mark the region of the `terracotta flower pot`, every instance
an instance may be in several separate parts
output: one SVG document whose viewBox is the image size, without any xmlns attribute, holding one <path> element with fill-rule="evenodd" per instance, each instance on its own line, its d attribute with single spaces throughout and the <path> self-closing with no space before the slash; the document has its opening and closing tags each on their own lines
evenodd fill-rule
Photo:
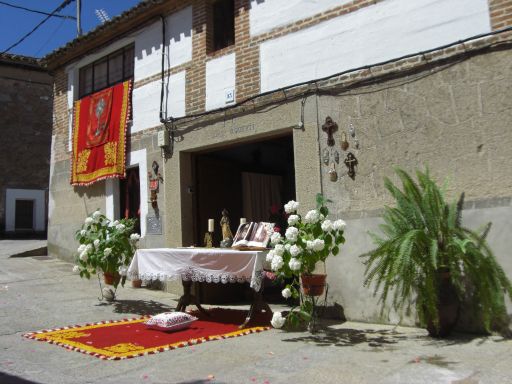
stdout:
<svg viewBox="0 0 512 384">
<path fill-rule="evenodd" d="M 112 274 L 108 272 L 104 272 L 104 280 L 105 284 L 110 285 L 115 285 L 116 281 L 118 283 L 120 280 L 120 276 L 117 272 L 113 274 Z"/>
<path fill-rule="evenodd" d="M 142 284 L 142 280 L 138 279 L 136 280 L 132 280 L 132 287 L 135 288 L 141 288 Z"/>
<path fill-rule="evenodd" d="M 322 274 L 310 274 L 312 275 L 305 274 L 301 274 L 302 289 L 305 295 L 310 296 L 320 296 L 323 294 L 326 282 L 326 276 L 328 275 Z"/>
</svg>

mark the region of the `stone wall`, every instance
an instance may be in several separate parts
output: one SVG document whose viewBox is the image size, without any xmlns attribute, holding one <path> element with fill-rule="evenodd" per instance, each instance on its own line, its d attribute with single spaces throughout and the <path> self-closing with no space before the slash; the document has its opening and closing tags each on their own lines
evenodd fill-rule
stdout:
<svg viewBox="0 0 512 384">
<path fill-rule="evenodd" d="M 364 269 L 359 256 L 373 247 L 367 230 L 378 230 L 380 209 L 393 202 L 382 184 L 385 176 L 397 181 L 392 168 L 397 165 L 409 171 L 428 166 L 433 176 L 441 182 L 448 179 L 447 199 L 455 199 L 463 190 L 466 194 L 465 226 L 476 229 L 486 221 L 495 222 L 489 239 L 498 259 L 512 278 L 512 262 L 507 251 L 512 247 L 512 238 L 506 233 L 512 221 L 512 157 L 509 152 L 512 145 L 512 105 L 510 101 L 512 94 L 512 52 L 508 48 L 446 63 L 391 80 L 363 87 L 357 87 L 348 92 L 320 97 L 319 117 L 331 116 L 339 125 L 336 146 L 341 155 L 337 182 L 329 181 L 327 166 L 322 166 L 322 187 L 324 195 L 332 200 L 331 211 L 336 218 L 343 218 L 348 222 L 347 241 L 340 256 L 329 261 L 329 279 L 331 299 L 342 303 L 348 318 L 356 320 L 392 322 L 397 319 L 396 314 L 380 318 L 376 299 L 372 297 L 371 290 L 362 286 Z M 346 153 L 339 148 L 341 131 L 346 132 L 350 145 L 348 150 L 354 153 L 359 161 L 354 181 L 347 176 L 347 169 L 343 164 Z M 356 149 L 348 131 L 350 123 L 354 126 L 360 148 Z M 326 134 L 320 130 L 321 151 L 326 148 Z"/>
<path fill-rule="evenodd" d="M 52 78 L 46 72 L 21 65 L 0 63 L 0 128 L 2 136 L 2 147 L 0 151 L 0 236 L 5 230 L 6 188 L 48 190 L 52 113 Z"/>
</svg>

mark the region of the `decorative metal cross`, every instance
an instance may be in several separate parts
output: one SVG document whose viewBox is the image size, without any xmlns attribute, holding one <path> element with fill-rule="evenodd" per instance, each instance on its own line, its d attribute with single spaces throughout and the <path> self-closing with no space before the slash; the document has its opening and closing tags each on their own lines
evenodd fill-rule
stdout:
<svg viewBox="0 0 512 384">
<path fill-rule="evenodd" d="M 322 130 L 328 134 L 328 138 L 327 143 L 328 146 L 332 146 L 336 145 L 334 140 L 333 135 L 338 129 L 338 125 L 334 122 L 330 116 L 327 116 L 325 122 L 322 126 Z"/>
<path fill-rule="evenodd" d="M 348 176 L 354 180 L 355 178 L 355 168 L 358 164 L 358 161 L 355 156 L 351 151 L 347 155 L 346 159 L 344 160 L 344 164 L 347 166 L 348 170 Z"/>
</svg>

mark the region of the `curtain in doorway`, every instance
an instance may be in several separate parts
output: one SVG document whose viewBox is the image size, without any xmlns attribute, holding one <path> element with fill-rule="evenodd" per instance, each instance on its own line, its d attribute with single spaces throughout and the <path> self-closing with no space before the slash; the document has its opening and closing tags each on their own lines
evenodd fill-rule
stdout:
<svg viewBox="0 0 512 384">
<path fill-rule="evenodd" d="M 249 221 L 259 222 L 262 221 L 269 221 L 270 211 L 271 206 L 276 205 L 281 208 L 282 203 L 281 199 L 283 186 L 282 176 L 254 173 L 242 172 L 243 211 L 244 216 Z"/>
</svg>

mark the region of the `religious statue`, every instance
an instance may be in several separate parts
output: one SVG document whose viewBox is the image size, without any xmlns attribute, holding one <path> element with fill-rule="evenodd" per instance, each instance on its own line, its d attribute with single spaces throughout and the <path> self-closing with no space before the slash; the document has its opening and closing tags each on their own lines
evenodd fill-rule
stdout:
<svg viewBox="0 0 512 384">
<path fill-rule="evenodd" d="M 228 216 L 229 212 L 225 209 L 223 209 L 222 214 L 222 219 L 221 217 L 220 223 L 222 234 L 222 240 L 220 244 L 221 248 L 226 248 L 231 246 L 233 242 L 233 236 L 232 232 L 230 228 L 230 220 Z"/>
<path fill-rule="evenodd" d="M 355 170 L 358 164 L 358 161 L 352 152 L 348 152 L 346 159 L 345 158 L 344 163 L 347 167 L 348 169 L 348 175 L 351 179 L 355 180 Z"/>
</svg>

